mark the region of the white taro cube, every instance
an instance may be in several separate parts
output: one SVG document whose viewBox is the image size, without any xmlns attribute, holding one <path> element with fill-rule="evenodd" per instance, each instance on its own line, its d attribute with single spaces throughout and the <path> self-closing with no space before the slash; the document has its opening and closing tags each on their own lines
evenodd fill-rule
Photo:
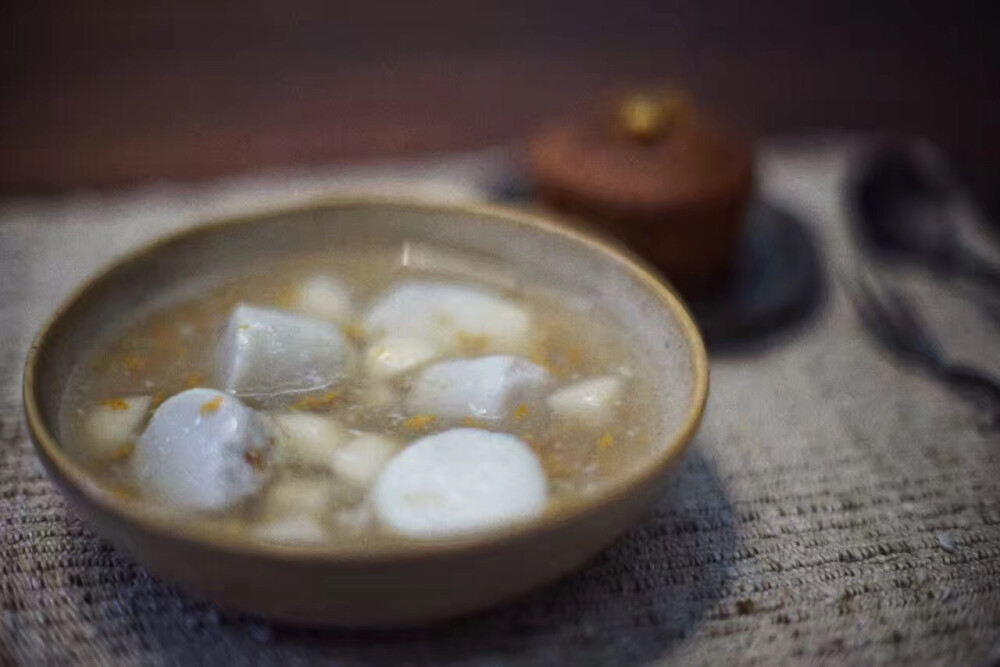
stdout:
<svg viewBox="0 0 1000 667">
<path fill-rule="evenodd" d="M 317 519 L 307 514 L 291 514 L 254 526 L 253 531 L 254 536 L 261 541 L 292 546 L 298 545 L 302 546 L 320 544 L 329 540 L 326 531 Z"/>
<path fill-rule="evenodd" d="M 471 345 L 488 352 L 525 352 L 529 346 L 531 321 L 527 312 L 518 305 L 487 289 L 430 281 L 408 281 L 400 284 L 389 290 L 371 306 L 364 320 L 365 333 L 370 340 L 377 340 L 386 336 L 416 338 L 429 342 L 449 351 L 456 351 Z"/>
<path fill-rule="evenodd" d="M 468 417 L 486 420 L 500 420 L 507 417 L 521 405 L 535 405 L 551 384 L 551 376 L 545 369 L 524 358 L 505 355 L 496 355 L 471 359 L 462 359 L 440 362 L 426 368 L 417 376 L 406 399 L 406 408 L 410 414 L 428 414 L 446 420 L 457 420 Z"/>
<path fill-rule="evenodd" d="M 440 356 L 442 351 L 437 344 L 420 338 L 392 336 L 387 336 L 370 345 L 365 353 L 365 369 L 370 379 L 377 381 L 390 380 L 417 368 Z"/>
<path fill-rule="evenodd" d="M 264 519 L 270 521 L 294 515 L 305 515 L 320 519 L 332 512 L 338 499 L 334 482 L 328 477 L 305 477 L 298 475 L 286 475 L 275 480 L 269 485 L 264 494 L 260 514 Z"/>
<path fill-rule="evenodd" d="M 353 316 L 353 299 L 350 291 L 344 283 L 334 277 L 326 275 L 317 275 L 304 280 L 299 286 L 296 292 L 295 301 L 299 310 L 310 317 L 331 321 L 343 326 L 349 324 Z"/>
<path fill-rule="evenodd" d="M 590 428 L 596 428 L 608 425 L 614 420 L 624 392 L 624 380 L 616 376 L 603 376 L 583 380 L 558 390 L 551 394 L 546 401 L 548 408 L 554 416 L 562 421 Z"/>
<path fill-rule="evenodd" d="M 176 507 L 197 510 L 224 510 L 254 495 L 268 479 L 270 470 L 271 433 L 265 421 L 255 412 L 231 395 L 211 389 L 196 388 L 175 395 L 160 405 L 137 442 L 132 461 L 137 480 L 149 495 Z"/>
<path fill-rule="evenodd" d="M 348 373 L 353 353 L 351 346 L 335 324 L 283 311 L 241 304 L 234 309 L 223 335 L 217 359 L 219 380 L 226 390 L 243 396 L 269 395 L 317 390 L 336 384 Z"/>
<path fill-rule="evenodd" d="M 152 402 L 151 396 L 128 396 L 106 401 L 90 409 L 85 418 L 84 427 L 87 449 L 87 454 L 97 459 L 119 458 L 123 448 L 137 436 Z"/>
<path fill-rule="evenodd" d="M 400 450 L 400 444 L 393 439 L 376 434 L 361 434 L 332 454 L 332 466 L 337 478 L 360 488 L 367 488 L 391 459 Z"/>
<path fill-rule="evenodd" d="M 480 532 L 536 517 L 544 511 L 548 497 L 547 480 L 537 456 L 524 442 L 512 435 L 476 429 L 458 428 L 422 438 L 409 446 L 389 462 L 376 481 L 371 493 L 372 503 L 378 521 L 390 530 L 415 538 L 433 539 Z"/>
<path fill-rule="evenodd" d="M 325 415 L 306 412 L 290 412 L 270 415 L 275 439 L 275 458 L 277 463 L 300 468 L 316 468 L 330 470 L 333 452 L 349 441 L 352 437 L 348 430 L 332 417 Z"/>
</svg>

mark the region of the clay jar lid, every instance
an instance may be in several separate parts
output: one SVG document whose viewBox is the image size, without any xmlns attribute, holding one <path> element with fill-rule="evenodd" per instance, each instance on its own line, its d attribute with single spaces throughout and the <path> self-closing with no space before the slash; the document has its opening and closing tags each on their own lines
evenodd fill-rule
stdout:
<svg viewBox="0 0 1000 667">
<path fill-rule="evenodd" d="M 557 208 L 578 215 L 606 229 L 655 262 L 683 290 L 691 294 L 708 288 L 725 277 L 737 248 L 742 221 L 752 189 L 752 155 L 746 146 L 696 107 L 690 96 L 674 88 L 657 91 L 617 95 L 585 115 L 567 120 L 539 134 L 530 142 L 528 164 L 541 198 Z"/>
</svg>

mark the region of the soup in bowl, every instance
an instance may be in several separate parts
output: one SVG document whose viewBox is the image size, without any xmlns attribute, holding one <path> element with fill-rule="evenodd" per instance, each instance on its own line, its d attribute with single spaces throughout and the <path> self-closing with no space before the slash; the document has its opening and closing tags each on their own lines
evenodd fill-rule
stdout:
<svg viewBox="0 0 1000 667">
<path fill-rule="evenodd" d="M 628 527 L 648 505 L 698 425 L 707 394 L 707 362 L 698 330 L 678 297 L 639 261 L 604 240 L 526 213 L 496 208 L 340 199 L 299 209 L 202 225 L 144 248 L 107 269 L 68 300 L 36 340 L 25 373 L 25 401 L 32 437 L 49 472 L 95 529 L 163 577 L 228 607 L 296 622 L 368 625 L 410 623 L 456 615 L 508 598 L 572 569 Z"/>
</svg>

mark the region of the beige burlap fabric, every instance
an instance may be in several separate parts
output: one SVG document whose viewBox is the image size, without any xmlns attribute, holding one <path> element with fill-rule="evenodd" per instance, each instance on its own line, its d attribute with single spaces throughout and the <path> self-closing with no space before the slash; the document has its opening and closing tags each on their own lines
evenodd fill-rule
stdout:
<svg viewBox="0 0 1000 667">
<path fill-rule="evenodd" d="M 898 368 L 870 345 L 835 280 L 819 315 L 766 347 L 713 359 L 713 388 L 707 418 L 674 486 L 664 495 L 652 516 L 577 573 L 503 608 L 431 628 L 385 633 L 306 631 L 226 615 L 159 582 L 98 539 L 71 512 L 39 467 L 26 436 L 20 402 L 21 365 L 31 335 L 66 290 L 104 261 L 141 240 L 208 215 L 345 189 L 414 190 L 449 198 L 475 197 L 477 184 L 490 173 L 497 156 L 489 155 L 384 170 L 290 172 L 203 186 L 158 186 L 131 192 L 0 201 L 0 663 L 18 665 L 434 664 L 589 665 L 678 664 L 988 664 L 999 657 L 994 641 L 1000 634 L 1000 435 L 982 428 L 972 407 L 918 373 Z M 841 143 L 762 150 L 762 191 L 811 223 L 831 276 L 853 272 L 855 258 L 844 228 L 837 192 L 851 151 Z M 957 354 L 1000 368 L 1000 336 L 963 300 L 917 277 L 906 278 L 944 340 Z"/>
</svg>

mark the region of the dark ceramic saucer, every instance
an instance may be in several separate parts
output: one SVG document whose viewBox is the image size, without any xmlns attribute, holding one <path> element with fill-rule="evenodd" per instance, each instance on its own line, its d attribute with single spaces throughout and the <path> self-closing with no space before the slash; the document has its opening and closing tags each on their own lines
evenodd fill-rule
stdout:
<svg viewBox="0 0 1000 667">
<path fill-rule="evenodd" d="M 741 245 L 733 271 L 727 280 L 712 292 L 689 300 L 690 305 L 706 339 L 710 346 L 724 348 L 754 341 L 792 326 L 812 313 L 822 298 L 824 279 L 821 260 L 809 231 L 804 224 L 789 213 L 765 201 L 755 200 L 748 209 Z"/>
<path fill-rule="evenodd" d="M 816 310 L 824 292 L 824 274 L 820 257 L 806 225 L 788 212 L 764 200 L 755 199 L 748 208 L 741 244 L 733 271 L 725 281 L 708 293 L 687 299 L 708 345 L 715 351 L 728 351 L 763 342 L 766 338 L 791 328 Z M 508 204 L 529 204 L 535 201 L 533 190 L 529 183 L 519 178 L 510 178 L 494 189 L 494 200 Z"/>
</svg>

